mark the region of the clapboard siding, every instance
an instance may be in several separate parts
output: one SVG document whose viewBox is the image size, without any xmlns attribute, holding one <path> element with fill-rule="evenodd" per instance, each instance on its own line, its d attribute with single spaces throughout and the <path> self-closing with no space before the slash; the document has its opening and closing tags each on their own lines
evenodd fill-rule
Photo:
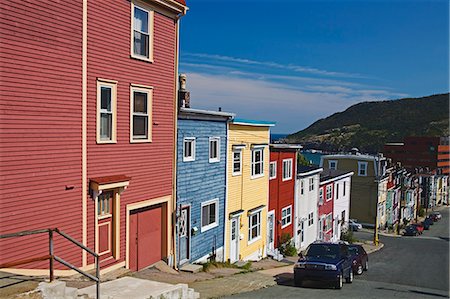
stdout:
<svg viewBox="0 0 450 299">
<path fill-rule="evenodd" d="M 88 139 L 88 178 L 122 174 L 131 177 L 130 186 L 121 194 L 120 227 L 120 261 L 125 260 L 126 230 L 126 205 L 172 194 L 173 182 L 174 136 L 175 66 L 176 32 L 175 21 L 155 11 L 154 18 L 154 42 L 153 63 L 130 58 L 131 12 L 130 2 L 126 0 L 112 2 L 106 1 L 89 1 L 88 7 L 88 28 L 88 125 L 87 129 Z M 96 144 L 96 114 L 97 78 L 108 79 L 117 81 L 117 144 Z M 152 143 L 130 143 L 130 84 L 153 86 L 152 113 Z M 95 248 L 94 220 L 95 222 L 94 202 L 89 196 L 88 203 L 88 246 Z"/>
<path fill-rule="evenodd" d="M 44 228 L 57 227 L 81 241 L 81 87 L 82 1 L 59 2 L 51 1 L 13 1 L 3 1 L 1 5 L 2 17 L 0 24 L 0 62 L 1 66 L 0 107 L 0 150 L 1 154 L 0 179 L 1 200 L 0 205 L 0 234 Z M 44 235 L 2 240 L 0 244 L 1 262 L 5 262 L 48 254 L 48 237 Z M 75 247 L 56 237 L 55 247 L 61 257 L 78 266 L 81 262 L 81 252 Z M 48 268 L 48 262 L 22 266 L 28 268 Z M 66 190 L 65 185 L 74 186 L 74 190 Z"/>
<path fill-rule="evenodd" d="M 214 121 L 178 119 L 177 162 L 177 205 L 190 205 L 191 213 L 191 227 L 196 226 L 199 230 L 197 234 L 191 237 L 191 255 L 190 260 L 195 261 L 211 253 L 215 242 L 216 248 L 223 247 L 224 231 L 224 213 L 226 182 L 226 159 L 227 129 L 225 121 L 218 122 Z M 201 232 L 201 203 L 217 198 L 219 202 L 218 212 L 219 218 L 217 227 Z M 185 137 L 195 137 L 195 161 L 183 162 L 183 141 Z M 215 163 L 209 163 L 209 137 L 220 137 L 220 161 Z"/>
</svg>

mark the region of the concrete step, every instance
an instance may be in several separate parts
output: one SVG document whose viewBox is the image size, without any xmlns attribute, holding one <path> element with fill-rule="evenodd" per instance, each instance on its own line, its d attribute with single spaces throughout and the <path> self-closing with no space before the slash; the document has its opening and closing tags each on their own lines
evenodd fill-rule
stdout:
<svg viewBox="0 0 450 299">
<path fill-rule="evenodd" d="M 202 265 L 190 264 L 189 263 L 182 265 L 179 269 L 180 271 L 192 273 L 196 273 L 200 272 L 203 268 L 203 266 Z"/>
<path fill-rule="evenodd" d="M 39 283 L 38 288 L 38 289 L 41 293 L 43 298 L 46 299 L 60 299 L 65 297 L 65 295 L 66 283 L 62 281 L 54 281 L 52 282 L 43 282 Z"/>
</svg>

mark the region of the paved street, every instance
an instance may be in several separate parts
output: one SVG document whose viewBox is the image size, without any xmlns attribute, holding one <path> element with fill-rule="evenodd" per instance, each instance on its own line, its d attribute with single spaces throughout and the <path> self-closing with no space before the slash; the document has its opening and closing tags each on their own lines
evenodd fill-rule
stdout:
<svg viewBox="0 0 450 299">
<path fill-rule="evenodd" d="M 421 237 L 406 237 L 380 236 L 380 241 L 385 244 L 384 249 L 369 255 L 369 271 L 357 277 L 352 284 L 345 284 L 342 290 L 336 290 L 324 287 L 320 288 L 316 285 L 310 285 L 304 288 L 297 288 L 293 286 L 292 275 L 287 273 L 279 276 L 278 285 L 252 292 L 236 295 L 231 298 L 234 298 L 360 298 L 448 298 L 449 294 L 449 208 L 444 208 L 441 212 L 443 216 L 442 220 L 434 224 L 429 231 L 425 231 Z M 367 232 L 359 232 L 355 234 L 358 239 L 369 239 L 373 236 Z"/>
</svg>

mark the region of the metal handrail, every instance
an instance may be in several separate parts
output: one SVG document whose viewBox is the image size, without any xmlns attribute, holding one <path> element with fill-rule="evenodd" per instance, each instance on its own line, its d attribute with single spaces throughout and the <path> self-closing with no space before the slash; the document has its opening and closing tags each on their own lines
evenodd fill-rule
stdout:
<svg viewBox="0 0 450 299">
<path fill-rule="evenodd" d="M 50 281 L 54 281 L 54 260 L 70 268 L 96 282 L 96 298 L 100 299 L 100 276 L 99 259 L 99 255 L 89 248 L 85 246 L 76 240 L 65 233 L 56 228 L 51 229 L 44 229 L 24 231 L 19 232 L 0 235 L 0 239 L 4 239 L 9 238 L 26 236 L 38 234 L 47 233 L 49 234 L 49 255 L 47 256 L 35 258 L 30 258 L 23 260 L 1 264 L 0 263 L 0 268 L 4 268 L 11 267 L 11 265 L 17 265 L 26 264 L 34 261 L 49 260 Z M 72 243 L 86 251 L 94 257 L 96 270 L 96 275 L 94 276 L 78 268 L 70 263 L 59 257 L 54 254 L 53 233 L 54 231 Z"/>
</svg>

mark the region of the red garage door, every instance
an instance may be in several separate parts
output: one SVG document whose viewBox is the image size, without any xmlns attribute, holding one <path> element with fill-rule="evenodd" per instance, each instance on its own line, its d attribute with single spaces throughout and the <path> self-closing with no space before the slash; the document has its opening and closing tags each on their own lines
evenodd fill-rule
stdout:
<svg viewBox="0 0 450 299">
<path fill-rule="evenodd" d="M 153 264 L 162 259 L 163 241 L 164 239 L 162 226 L 163 220 L 163 208 L 160 204 L 159 206 L 149 208 L 133 210 L 130 214 L 130 249 L 129 260 L 130 269 L 136 271 Z"/>
</svg>

